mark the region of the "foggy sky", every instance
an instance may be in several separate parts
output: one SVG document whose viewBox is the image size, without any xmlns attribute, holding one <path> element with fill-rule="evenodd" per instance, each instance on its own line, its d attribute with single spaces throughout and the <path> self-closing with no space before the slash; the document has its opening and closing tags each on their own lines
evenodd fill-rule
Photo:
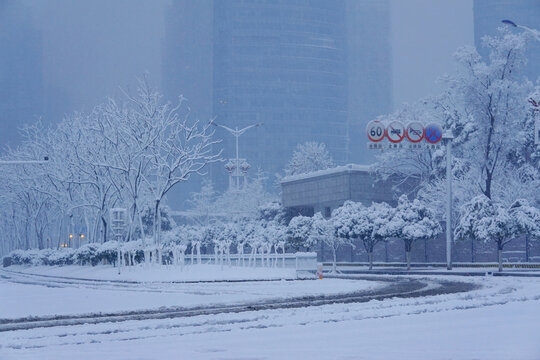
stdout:
<svg viewBox="0 0 540 360">
<path fill-rule="evenodd" d="M 43 41 L 43 79 L 45 88 L 58 89 L 67 97 L 65 108 L 59 109 L 61 113 L 69 113 L 75 110 L 88 110 L 107 97 L 118 94 L 118 87 L 133 87 L 137 78 L 148 72 L 153 83 L 159 86 L 161 71 L 161 40 L 164 36 L 163 13 L 164 6 L 169 1 L 161 0 L 89 0 L 85 1 L 57 0 L 37 1 L 25 0 L 26 5 L 32 10 L 37 27 L 42 31 Z"/>
<path fill-rule="evenodd" d="M 169 0 L 92 0 L 84 1 L 56 0 L 40 1 L 24 0 L 23 2 L 31 11 L 36 28 L 41 31 L 43 42 L 43 82 L 48 104 L 45 108 L 43 116 L 51 122 L 58 121 L 62 115 L 77 110 L 88 110 L 109 96 L 118 95 L 118 86 L 133 88 L 136 77 L 147 71 L 153 84 L 160 86 L 162 44 L 164 33 L 164 13 Z M 391 7 L 393 62 L 393 105 L 398 106 L 403 102 L 412 102 L 437 90 L 436 78 L 445 73 L 453 72 L 454 66 L 451 56 L 458 46 L 473 43 L 472 0 L 393 0 Z"/>
</svg>

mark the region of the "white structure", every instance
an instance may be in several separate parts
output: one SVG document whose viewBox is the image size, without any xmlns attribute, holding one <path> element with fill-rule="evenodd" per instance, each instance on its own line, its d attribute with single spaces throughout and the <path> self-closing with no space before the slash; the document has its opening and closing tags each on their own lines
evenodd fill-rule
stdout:
<svg viewBox="0 0 540 360">
<path fill-rule="evenodd" d="M 259 123 L 252 125 L 239 129 L 236 127 L 232 129 L 226 126 L 218 124 L 213 122 L 214 125 L 222 128 L 226 130 L 232 134 L 235 138 L 236 146 L 236 156 L 234 159 L 230 159 L 225 166 L 229 174 L 229 187 L 232 187 L 233 179 L 237 191 L 240 189 L 240 178 L 243 178 L 243 184 L 247 183 L 246 182 L 246 178 L 247 172 L 250 167 L 246 160 L 239 158 L 239 137 L 249 129 L 255 127 L 262 125 L 262 123 Z"/>
<path fill-rule="evenodd" d="M 118 275 L 121 271 L 121 253 L 120 244 L 122 241 L 124 235 L 127 228 L 128 221 L 127 214 L 127 209 L 123 208 L 111 208 L 110 211 L 110 224 L 112 232 L 113 232 L 114 236 L 118 243 L 117 257 L 118 269 Z"/>
</svg>

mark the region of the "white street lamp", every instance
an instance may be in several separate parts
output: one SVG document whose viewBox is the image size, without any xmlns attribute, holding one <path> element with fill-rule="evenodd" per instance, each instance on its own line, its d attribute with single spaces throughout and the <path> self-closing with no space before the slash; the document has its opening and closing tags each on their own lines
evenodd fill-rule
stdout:
<svg viewBox="0 0 540 360">
<path fill-rule="evenodd" d="M 226 126 L 212 122 L 213 125 L 220 127 L 226 130 L 230 133 L 235 137 L 236 145 L 236 157 L 234 163 L 234 169 L 230 168 L 234 171 L 234 176 L 236 179 L 236 189 L 239 190 L 240 180 L 240 176 L 244 176 L 240 174 L 241 168 L 245 168 L 244 164 L 240 164 L 239 151 L 239 137 L 249 129 L 255 127 L 263 125 L 263 123 L 259 123 L 248 126 L 241 129 L 239 129 L 236 126 L 234 130 Z"/>
</svg>

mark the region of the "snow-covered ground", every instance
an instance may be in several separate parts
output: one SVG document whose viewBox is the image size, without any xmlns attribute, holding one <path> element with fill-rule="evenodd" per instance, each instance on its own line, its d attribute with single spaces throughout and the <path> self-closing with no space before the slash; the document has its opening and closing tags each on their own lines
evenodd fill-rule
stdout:
<svg viewBox="0 0 540 360">
<path fill-rule="evenodd" d="M 538 360 L 540 356 L 540 278 L 502 278 L 490 276 L 458 279 L 480 285 L 479 289 L 464 293 L 405 299 L 396 298 L 364 303 L 339 304 L 293 309 L 269 310 L 157 320 L 131 321 L 13 331 L 0 333 L 0 359 L 160 359 L 164 358 L 185 359 L 442 359 L 505 359 Z M 314 281 L 233 283 L 225 284 L 228 291 L 218 295 L 220 284 L 175 284 L 193 288 L 193 292 L 218 290 L 214 295 L 225 301 L 259 293 L 263 297 L 288 295 L 305 291 L 312 286 L 320 287 L 327 283 L 330 288 L 351 286 L 356 280 L 325 279 Z M 1 282 L 0 296 L 4 296 L 6 286 L 33 287 L 33 293 L 27 293 L 39 300 L 50 291 L 66 290 L 33 285 L 9 284 Z M 78 295 L 93 297 L 96 292 L 107 292 L 114 297 L 116 292 L 125 294 L 125 290 L 100 290 L 83 287 Z M 132 292 L 129 297 L 139 297 L 139 292 Z M 31 301 L 21 295 L 22 303 Z M 291 285 L 295 290 L 280 287 Z M 359 279 L 358 286 L 367 285 Z M 57 309 L 52 307 L 50 314 L 56 313 Z M 443 277 L 427 277 L 435 280 Z"/>
<path fill-rule="evenodd" d="M 138 284 L 100 283 L 22 275 L 0 271 L 0 274 L 12 279 L 0 278 L 0 318 L 17 318 L 31 316 L 79 314 L 153 309 L 165 306 L 179 306 L 186 307 L 206 305 L 228 304 L 303 296 L 307 295 L 336 294 L 377 288 L 385 285 L 376 282 L 330 279 L 322 280 L 269 281 L 255 281 L 236 283 L 217 282 L 213 283 L 186 283 L 146 282 Z M 27 273 L 51 275 L 55 273 L 67 276 L 91 278 L 91 272 L 85 267 L 70 266 L 65 268 L 29 267 L 24 269 Z M 213 271 L 217 277 L 226 278 L 229 273 L 234 280 L 241 278 L 238 269 L 226 268 L 222 272 L 210 265 L 201 265 L 200 273 L 206 276 Z M 281 269 L 244 269 L 244 278 L 253 279 L 257 271 L 250 270 L 265 270 L 265 277 L 277 276 L 282 273 Z M 154 279 L 167 269 L 150 269 L 145 277 Z M 106 278 L 109 273 L 104 269 L 97 269 L 95 278 Z M 22 270 L 21 268 L 9 267 L 10 270 Z"/>
<path fill-rule="evenodd" d="M 180 266 L 156 266 L 152 265 L 148 267 L 141 264 L 135 266 L 123 267 L 118 275 L 118 269 L 110 265 L 90 266 L 10 266 L 5 270 L 37 274 L 88 279 L 111 280 L 119 280 L 145 282 L 216 281 L 225 280 L 259 280 L 282 279 L 296 279 L 296 272 L 294 268 L 271 267 L 273 268 L 261 267 L 224 266 L 208 264 L 183 266 L 183 270 Z"/>
</svg>

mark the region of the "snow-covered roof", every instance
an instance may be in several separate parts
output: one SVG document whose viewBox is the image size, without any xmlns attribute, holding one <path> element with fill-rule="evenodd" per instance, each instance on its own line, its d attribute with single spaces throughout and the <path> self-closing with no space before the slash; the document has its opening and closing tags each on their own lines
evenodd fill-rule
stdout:
<svg viewBox="0 0 540 360">
<path fill-rule="evenodd" d="M 371 170 L 372 165 L 356 164 L 348 164 L 343 166 L 339 166 L 323 170 L 320 170 L 308 173 L 292 175 L 283 177 L 280 182 L 285 183 L 300 180 L 312 178 L 328 175 L 340 173 L 345 172 L 356 171 L 360 171 L 367 172 Z"/>
</svg>

